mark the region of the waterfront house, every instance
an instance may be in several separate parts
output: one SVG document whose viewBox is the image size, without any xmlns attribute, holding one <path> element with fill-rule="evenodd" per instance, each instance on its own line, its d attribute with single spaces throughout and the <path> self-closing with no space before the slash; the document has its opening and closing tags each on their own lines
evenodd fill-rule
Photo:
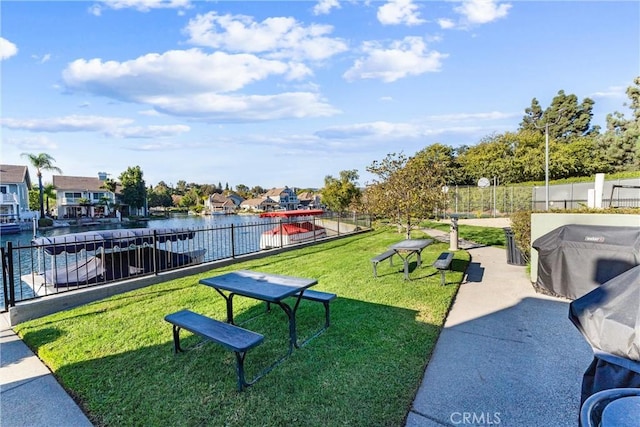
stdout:
<svg viewBox="0 0 640 427">
<path fill-rule="evenodd" d="M 7 222 L 7 221 L 28 220 L 38 216 L 38 212 L 29 210 L 29 191 L 32 187 L 29 171 L 27 166 L 15 165 L 3 165 L 0 165 L 0 221 Z"/>
<path fill-rule="evenodd" d="M 240 208 L 245 211 L 251 211 L 266 212 L 275 210 L 280 205 L 269 197 L 259 197 L 261 198 L 256 198 L 244 200 L 240 205 Z"/>
<path fill-rule="evenodd" d="M 284 188 L 275 188 L 268 191 L 264 196 L 269 198 L 278 203 L 279 209 L 284 210 L 297 210 L 300 204 L 297 196 L 294 190 L 285 186 Z"/>
<path fill-rule="evenodd" d="M 114 205 L 117 198 L 115 194 L 105 188 L 106 174 L 100 173 L 98 177 L 80 177 L 56 175 L 53 176 L 53 184 L 57 192 L 56 209 L 58 218 L 104 217 L 113 213 L 110 207 Z"/>
<path fill-rule="evenodd" d="M 232 199 L 221 194 L 215 193 L 205 199 L 204 202 L 205 209 L 209 212 L 213 214 L 231 214 L 236 212 L 237 206 Z"/>
<path fill-rule="evenodd" d="M 321 208 L 320 196 L 312 192 L 303 192 L 298 195 L 298 199 L 300 204 L 300 209 L 317 209 Z"/>
</svg>

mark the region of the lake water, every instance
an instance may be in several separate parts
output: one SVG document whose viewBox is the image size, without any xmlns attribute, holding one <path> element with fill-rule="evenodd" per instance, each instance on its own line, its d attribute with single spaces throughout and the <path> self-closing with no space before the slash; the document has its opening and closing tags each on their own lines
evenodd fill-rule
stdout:
<svg viewBox="0 0 640 427">
<path fill-rule="evenodd" d="M 158 219 L 135 223 L 131 222 L 85 226 L 62 227 L 36 230 L 36 237 L 49 237 L 96 230 L 141 228 L 162 229 L 183 229 L 198 230 L 192 239 L 168 243 L 166 248 L 175 252 L 187 252 L 199 249 L 204 249 L 203 262 L 206 262 L 259 251 L 260 233 L 274 226 L 274 218 L 261 218 L 257 215 L 213 215 L 209 216 L 175 215 L 168 218 Z M 27 249 L 20 251 L 13 250 L 19 261 L 14 263 L 14 280 L 20 283 L 19 276 L 33 272 L 41 272 L 52 268 L 53 257 L 47 256 L 34 256 L 32 251 Z M 0 243 L 4 249 L 8 241 L 15 247 L 29 247 L 34 236 L 33 229 L 19 233 L 0 236 Z M 16 284 L 16 295 L 20 294 L 19 299 L 29 298 L 33 296 L 31 289 L 22 284 Z M 4 308 L 4 297 L 3 286 L 0 286 L 0 309 Z M 56 268 L 66 265 L 65 257 L 56 260 Z M 77 261 L 77 258 L 71 257 L 68 262 Z"/>
<path fill-rule="evenodd" d="M 98 226 L 81 226 L 50 228 L 40 230 L 36 230 L 36 237 L 47 237 L 94 230 L 107 229 L 132 228 L 193 228 L 197 229 L 204 228 L 213 228 L 229 226 L 232 224 L 237 225 L 263 223 L 269 222 L 267 219 L 261 218 L 257 215 L 215 215 L 207 216 L 185 215 L 174 215 L 165 219 L 154 219 L 144 222 L 133 223 L 129 222 L 124 222 L 117 224 L 105 224 Z M 29 244 L 33 238 L 33 230 L 29 230 L 18 234 L 0 235 L 0 243 L 2 247 L 6 247 L 6 242 L 11 241 L 15 245 L 25 246 Z"/>
</svg>

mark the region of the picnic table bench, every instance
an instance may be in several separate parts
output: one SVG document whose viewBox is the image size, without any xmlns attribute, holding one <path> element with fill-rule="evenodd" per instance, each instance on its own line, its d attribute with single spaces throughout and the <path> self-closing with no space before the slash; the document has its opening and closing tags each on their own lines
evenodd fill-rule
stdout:
<svg viewBox="0 0 640 427">
<path fill-rule="evenodd" d="M 454 254 L 451 252 L 442 252 L 433 264 L 433 268 L 434 267 L 441 272 L 441 285 L 445 285 L 445 271 L 450 269 L 452 262 Z"/>
<path fill-rule="evenodd" d="M 385 260 L 389 258 L 390 260 L 390 265 L 393 265 L 393 258 L 392 260 L 393 255 L 396 255 L 396 251 L 394 249 L 390 249 L 383 253 L 375 256 L 376 257 L 371 258 L 371 260 L 373 268 L 373 276 L 377 278 L 377 264 L 380 262 Z"/>
<path fill-rule="evenodd" d="M 180 329 L 184 329 L 211 341 L 220 344 L 225 348 L 234 352 L 236 357 L 236 369 L 238 377 L 238 387 L 239 391 L 255 382 L 260 376 L 249 382 L 246 381 L 244 373 L 244 361 L 247 351 L 263 342 L 264 336 L 260 334 L 229 323 L 222 322 L 185 309 L 165 316 L 165 320 L 173 325 L 173 331 L 174 353 L 182 352 L 179 335 Z"/>
</svg>

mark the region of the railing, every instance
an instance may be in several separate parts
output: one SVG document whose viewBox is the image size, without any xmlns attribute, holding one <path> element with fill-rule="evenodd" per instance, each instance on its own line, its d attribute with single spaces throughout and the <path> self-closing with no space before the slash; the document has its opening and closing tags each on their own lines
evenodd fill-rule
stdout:
<svg viewBox="0 0 640 427">
<path fill-rule="evenodd" d="M 15 193 L 0 193 L 0 203 L 7 204 L 5 203 L 14 204 L 19 204 L 18 197 L 19 196 Z"/>
<path fill-rule="evenodd" d="M 0 248 L 2 259 L 2 305 L 0 311 L 4 311 L 18 302 L 55 295 L 67 291 L 103 285 L 123 280 L 159 274 L 163 272 L 225 259 L 230 259 L 272 248 L 280 248 L 310 241 L 318 241 L 356 232 L 371 227 L 369 216 L 360 215 L 329 215 L 299 221 L 306 239 L 290 238 L 288 221 L 279 219 L 258 223 L 251 223 L 212 228 L 162 230 L 146 229 L 133 229 L 103 230 L 104 237 L 82 233 L 58 236 L 49 243 L 25 245 L 21 246 L 8 242 L 6 248 Z M 267 242 L 264 236 L 270 236 Z"/>
</svg>

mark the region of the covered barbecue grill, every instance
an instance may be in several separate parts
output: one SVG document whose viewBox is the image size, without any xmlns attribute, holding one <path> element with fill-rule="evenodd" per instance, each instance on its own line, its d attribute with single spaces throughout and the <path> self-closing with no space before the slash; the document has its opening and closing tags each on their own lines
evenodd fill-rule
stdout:
<svg viewBox="0 0 640 427">
<path fill-rule="evenodd" d="M 582 391 L 582 402 L 591 395 L 599 391 L 615 388 L 640 388 L 640 266 L 636 266 L 570 303 L 569 318 L 594 350 L 594 359 L 583 376 Z"/>
<path fill-rule="evenodd" d="M 544 292 L 571 299 L 579 298 L 602 284 L 637 265 L 640 265 L 640 227 L 624 227 L 570 224 L 559 227 L 540 237 L 532 243 L 532 247 L 538 251 L 538 274 L 535 286 Z"/>
</svg>

